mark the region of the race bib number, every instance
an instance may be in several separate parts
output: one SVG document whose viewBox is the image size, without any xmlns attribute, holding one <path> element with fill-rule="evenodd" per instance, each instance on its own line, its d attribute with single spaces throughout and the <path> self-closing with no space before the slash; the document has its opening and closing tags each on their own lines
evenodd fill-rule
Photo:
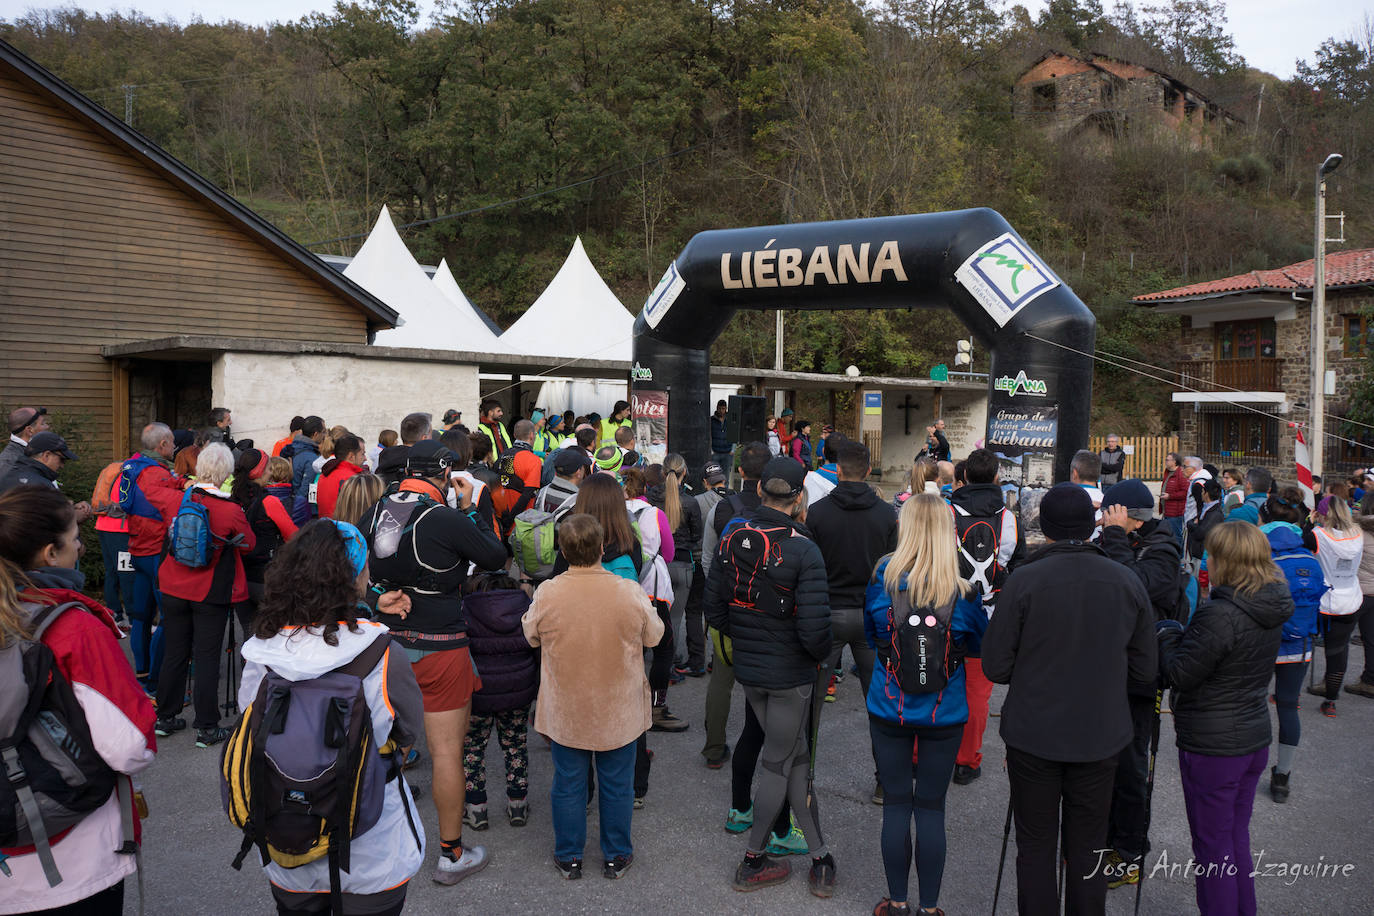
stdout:
<svg viewBox="0 0 1374 916">
<path fill-rule="evenodd" d="M 317 496 L 318 492 L 318 479 L 310 484 L 308 490 L 308 502 L 312 505 L 318 505 L 318 500 Z"/>
<path fill-rule="evenodd" d="M 132 563 L 132 557 L 130 551 L 119 551 L 117 557 L 117 572 L 124 573 L 129 573 L 134 572 L 134 567 Z"/>
</svg>

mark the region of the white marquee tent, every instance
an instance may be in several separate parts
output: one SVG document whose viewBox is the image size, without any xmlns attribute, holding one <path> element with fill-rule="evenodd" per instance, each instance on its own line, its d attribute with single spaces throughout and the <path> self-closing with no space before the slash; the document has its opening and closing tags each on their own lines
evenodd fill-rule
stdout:
<svg viewBox="0 0 1374 916">
<path fill-rule="evenodd" d="M 549 357 L 561 362 L 579 359 L 622 360 L 627 362 L 632 359 L 632 331 L 635 318 L 622 304 L 606 284 L 590 261 L 579 237 L 555 277 L 539 297 L 501 337 L 502 341 L 517 352 Z"/>
<path fill-rule="evenodd" d="M 504 354 L 522 352 L 501 339 L 486 326 L 453 281 L 453 289 L 462 300 L 455 301 L 427 276 L 399 236 L 387 209 L 384 205 L 372 232 L 344 272 L 346 276 L 399 312 L 402 322 L 398 328 L 378 331 L 375 340 L 377 346 L 482 352 Z"/>
</svg>

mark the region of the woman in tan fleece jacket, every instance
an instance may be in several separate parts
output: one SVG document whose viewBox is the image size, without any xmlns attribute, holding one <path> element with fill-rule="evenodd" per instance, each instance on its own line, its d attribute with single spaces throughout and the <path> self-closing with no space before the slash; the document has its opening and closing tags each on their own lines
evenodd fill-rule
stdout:
<svg viewBox="0 0 1374 916">
<path fill-rule="evenodd" d="M 522 621 L 527 642 L 541 649 L 541 677 L 534 728 L 550 739 L 555 772 L 550 797 L 555 836 L 555 865 L 567 879 L 581 878 L 585 840 L 588 774 L 594 759 L 599 786 L 600 842 L 605 861 L 603 876 L 618 879 L 634 860 L 630 836 L 632 812 L 635 741 L 651 726 L 651 699 L 643 661 L 643 648 L 655 646 L 663 635 L 663 625 L 640 585 L 605 570 L 601 564 L 604 534 L 601 524 L 587 514 L 573 514 L 564 519 L 559 528 L 559 545 L 571 568 L 540 587 Z"/>
</svg>

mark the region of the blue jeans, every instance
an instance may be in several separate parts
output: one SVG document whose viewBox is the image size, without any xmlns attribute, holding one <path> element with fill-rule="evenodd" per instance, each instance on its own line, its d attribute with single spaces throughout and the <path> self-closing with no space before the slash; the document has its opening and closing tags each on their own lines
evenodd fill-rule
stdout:
<svg viewBox="0 0 1374 916">
<path fill-rule="evenodd" d="M 134 569 L 133 596 L 132 604 L 126 609 L 131 625 L 131 641 L 136 671 L 143 680 L 149 691 L 155 692 L 162 661 L 162 634 L 160 626 L 155 627 L 160 601 L 160 594 L 157 588 L 158 571 L 162 555 L 136 556 L 132 557 Z"/>
<path fill-rule="evenodd" d="M 1170 527 L 1179 543 L 1181 549 L 1183 545 L 1184 527 L 1184 521 L 1183 516 L 1164 517 Z"/>
<path fill-rule="evenodd" d="M 119 554 L 129 552 L 129 535 L 123 532 L 105 531 L 97 531 L 104 567 L 104 577 L 103 596 L 104 604 L 119 617 L 125 613 L 125 606 L 133 602 L 133 586 L 135 574 L 130 566 L 123 571 L 119 570 Z"/>
<path fill-rule="evenodd" d="M 600 844 L 604 858 L 609 861 L 618 855 L 632 855 L 631 830 L 636 741 L 614 750 L 594 752 L 551 743 L 554 772 L 551 794 L 551 807 L 555 838 L 555 857 L 561 861 L 581 860 L 586 840 L 586 813 L 589 771 L 594 759 L 598 786 L 597 796 L 600 820 Z"/>
</svg>

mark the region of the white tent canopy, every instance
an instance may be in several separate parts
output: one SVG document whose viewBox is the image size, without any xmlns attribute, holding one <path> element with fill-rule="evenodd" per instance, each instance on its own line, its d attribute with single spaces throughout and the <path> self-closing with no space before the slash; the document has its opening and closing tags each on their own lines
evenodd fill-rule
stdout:
<svg viewBox="0 0 1374 916">
<path fill-rule="evenodd" d="M 505 354 L 520 352 L 496 336 L 478 316 L 453 281 L 453 289 L 462 300 L 457 303 L 426 275 L 397 233 L 387 208 L 383 206 L 373 230 L 350 264 L 344 270 L 345 275 L 398 312 L 402 323 L 398 328 L 378 331 L 374 343 L 379 346 L 483 352 Z"/>
<path fill-rule="evenodd" d="M 516 351 L 568 361 L 579 359 L 622 360 L 627 362 L 632 359 L 632 332 L 634 319 L 606 284 L 589 260 L 579 236 L 555 277 L 541 295 L 502 336 L 501 340 Z"/>
<path fill-rule="evenodd" d="M 442 258 L 433 276 L 432 283 L 441 294 L 453 304 L 465 312 L 476 312 L 475 307 L 461 289 L 445 260 Z"/>
</svg>

